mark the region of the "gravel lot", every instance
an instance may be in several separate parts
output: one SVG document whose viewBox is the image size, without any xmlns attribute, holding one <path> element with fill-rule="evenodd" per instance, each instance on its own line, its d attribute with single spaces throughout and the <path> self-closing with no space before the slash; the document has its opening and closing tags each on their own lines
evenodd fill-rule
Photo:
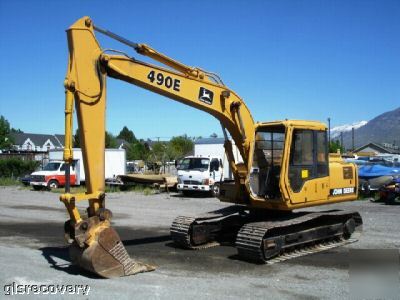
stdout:
<svg viewBox="0 0 400 300">
<path fill-rule="evenodd" d="M 107 196 L 107 205 L 114 213 L 114 226 L 120 235 L 130 255 L 138 260 L 158 266 L 156 271 L 128 277 L 106 280 L 94 278 L 88 274 L 83 274 L 75 267 L 70 265 L 67 251 L 63 239 L 63 224 L 67 217 L 66 212 L 56 193 L 32 191 L 15 187 L 0 187 L 0 282 L 2 286 L 15 282 L 19 284 L 86 284 L 90 285 L 89 298 L 104 299 L 108 298 L 167 299 L 187 299 L 193 297 L 200 299 L 216 298 L 319 299 L 340 299 L 347 298 L 349 294 L 349 248 L 370 249 L 400 248 L 400 206 L 391 206 L 365 201 L 359 201 L 317 208 L 313 210 L 331 209 L 335 208 L 360 211 L 364 221 L 364 232 L 359 242 L 342 247 L 272 265 L 257 265 L 237 260 L 235 248 L 225 246 L 199 251 L 187 251 L 174 248 L 169 237 L 169 227 L 173 219 L 179 215 L 190 215 L 220 208 L 226 205 L 213 198 L 183 198 L 176 194 L 161 194 L 146 196 L 135 192 L 112 193 Z"/>
</svg>

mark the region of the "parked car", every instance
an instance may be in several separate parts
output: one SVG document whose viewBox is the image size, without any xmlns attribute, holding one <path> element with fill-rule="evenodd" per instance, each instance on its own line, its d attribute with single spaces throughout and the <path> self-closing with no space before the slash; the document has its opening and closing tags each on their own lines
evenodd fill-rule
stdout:
<svg viewBox="0 0 400 300">
<path fill-rule="evenodd" d="M 31 177 L 31 176 L 32 175 L 28 174 L 24 176 L 19 179 L 22 184 L 26 186 L 29 186 L 30 185 Z"/>
<path fill-rule="evenodd" d="M 379 189 L 379 193 L 380 201 L 384 201 L 387 204 L 395 204 L 396 200 L 400 197 L 400 177 L 398 177 L 391 180 L 393 181 L 383 186 Z"/>
</svg>

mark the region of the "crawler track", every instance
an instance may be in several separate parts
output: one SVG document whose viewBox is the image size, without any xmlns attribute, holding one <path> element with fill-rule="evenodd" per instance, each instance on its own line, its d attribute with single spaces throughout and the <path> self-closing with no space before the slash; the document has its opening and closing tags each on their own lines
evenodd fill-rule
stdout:
<svg viewBox="0 0 400 300">
<path fill-rule="evenodd" d="M 351 238 L 347 240 L 340 238 L 337 239 L 333 239 L 331 240 L 305 246 L 301 249 L 297 249 L 289 250 L 286 252 L 282 253 L 275 257 L 270 259 L 265 262 L 267 264 L 272 264 L 280 262 L 299 257 L 316 253 L 342 246 L 355 242 L 359 239 L 355 238 Z"/>
<path fill-rule="evenodd" d="M 175 244 L 183 248 L 195 250 L 199 250 L 213 247 L 221 245 L 216 241 L 211 241 L 203 244 L 197 245 L 193 245 L 191 242 L 190 231 L 191 233 L 191 225 L 195 222 L 195 218 L 191 217 L 186 217 L 182 216 L 176 218 L 172 224 L 170 229 L 171 237 Z"/>
<path fill-rule="evenodd" d="M 170 230 L 172 239 L 179 247 L 196 250 L 204 249 L 220 245 L 221 241 L 227 242 L 236 246 L 240 258 L 251 262 L 270 264 L 330 249 L 357 241 L 362 229 L 362 220 L 360 215 L 356 212 L 332 211 L 312 213 L 303 212 L 280 216 L 268 216 L 252 215 L 239 206 L 233 206 L 211 212 L 195 217 L 177 217 L 172 224 Z"/>
<path fill-rule="evenodd" d="M 237 235 L 236 246 L 238 250 L 238 254 L 242 259 L 259 263 L 273 263 L 305 255 L 322 251 L 357 241 L 362 228 L 362 221 L 360 216 L 357 212 L 352 213 L 337 211 L 332 212 L 312 213 L 282 221 L 278 220 L 266 222 L 259 222 L 249 223 L 243 226 Z"/>
<path fill-rule="evenodd" d="M 237 232 L 240 228 L 241 223 L 237 219 L 243 219 L 239 216 L 244 213 L 242 206 L 232 206 L 214 211 L 194 217 L 182 216 L 176 218 L 173 222 L 170 228 L 171 237 L 175 244 L 183 248 L 197 250 L 204 249 L 212 247 L 219 246 L 221 239 L 227 235 L 224 233 L 229 233 L 228 235 L 235 237 Z"/>
</svg>

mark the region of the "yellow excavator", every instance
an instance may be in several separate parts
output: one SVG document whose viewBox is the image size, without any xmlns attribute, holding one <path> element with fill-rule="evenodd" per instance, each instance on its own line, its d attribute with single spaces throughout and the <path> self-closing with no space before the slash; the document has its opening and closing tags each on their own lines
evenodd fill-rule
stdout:
<svg viewBox="0 0 400 300">
<path fill-rule="evenodd" d="M 310 212 L 297 209 L 354 200 L 358 197 L 358 177 L 355 165 L 345 162 L 337 155 L 328 153 L 327 129 L 324 124 L 312 121 L 289 120 L 255 123 L 243 100 L 223 83 L 219 76 L 196 67 L 189 67 L 158 52 L 147 45 L 132 42 L 118 35 L 95 25 L 89 17 L 83 17 L 74 23 L 67 31 L 69 50 L 69 60 L 65 83 L 65 141 L 64 160 L 69 166 L 73 163 L 72 142 L 73 108 L 75 104 L 86 178 L 86 193 L 70 194 L 69 174 L 70 168 L 66 168 L 67 185 L 60 199 L 67 208 L 70 219 L 65 222 L 65 234 L 70 243 L 70 254 L 72 262 L 104 278 L 129 275 L 154 270 L 153 266 L 136 261 L 129 256 L 117 233 L 111 226 L 111 212 L 105 208 L 104 169 L 106 91 L 106 76 L 112 77 L 135 85 L 211 114 L 220 122 L 225 139 L 224 147 L 235 180 L 220 182 L 218 199 L 233 205 L 196 216 L 179 216 L 173 222 L 170 229 L 172 241 L 179 247 L 190 249 L 201 249 L 228 243 L 235 246 L 241 259 L 258 263 L 271 263 L 327 249 L 355 241 L 363 228 L 360 213 L 336 210 Z M 101 48 L 95 36 L 96 31 L 133 48 L 138 54 L 146 56 L 163 65 L 145 63 L 117 50 Z M 76 202 L 88 200 L 87 214 L 81 214 L 77 208 Z M 232 149 L 232 139 L 240 152 L 243 161 L 235 161 Z"/>
</svg>

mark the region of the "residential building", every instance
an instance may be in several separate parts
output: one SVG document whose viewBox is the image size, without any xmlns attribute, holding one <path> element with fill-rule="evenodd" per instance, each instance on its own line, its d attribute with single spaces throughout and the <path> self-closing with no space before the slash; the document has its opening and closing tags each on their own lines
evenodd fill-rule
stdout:
<svg viewBox="0 0 400 300">
<path fill-rule="evenodd" d="M 366 156 L 384 154 L 400 154 L 400 147 L 392 144 L 385 143 L 381 144 L 371 142 L 369 143 L 364 145 L 354 150 L 353 153 L 358 155 L 361 156 Z"/>
<path fill-rule="evenodd" d="M 11 135 L 14 141 L 13 150 L 17 151 L 38 152 L 47 152 L 54 149 L 60 149 L 64 147 L 64 135 L 56 134 L 57 135 L 44 134 L 22 133 L 12 133 Z"/>
</svg>

